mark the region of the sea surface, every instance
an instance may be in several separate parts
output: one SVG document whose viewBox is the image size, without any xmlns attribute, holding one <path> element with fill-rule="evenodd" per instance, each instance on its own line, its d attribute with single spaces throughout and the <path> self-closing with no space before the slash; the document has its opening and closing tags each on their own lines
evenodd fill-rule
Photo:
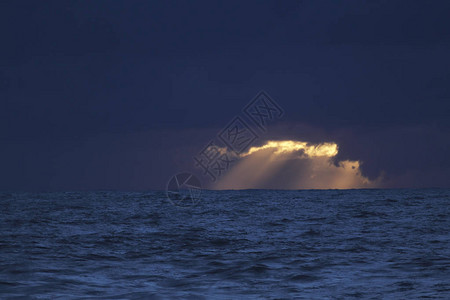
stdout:
<svg viewBox="0 0 450 300">
<path fill-rule="evenodd" d="M 202 198 L 193 208 L 178 208 L 171 204 L 163 191 L 139 193 L 115 192 L 0 193 L 0 299 L 43 299 L 265 299 L 450 299 L 450 189 L 420 189 L 376 190 L 314 190 L 292 191 L 260 190 L 232 191 L 203 191 Z"/>
</svg>

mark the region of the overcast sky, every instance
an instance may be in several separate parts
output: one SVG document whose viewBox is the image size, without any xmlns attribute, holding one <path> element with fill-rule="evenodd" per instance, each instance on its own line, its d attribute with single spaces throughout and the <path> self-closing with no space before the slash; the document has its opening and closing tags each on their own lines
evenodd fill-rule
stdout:
<svg viewBox="0 0 450 300">
<path fill-rule="evenodd" d="M 266 132 L 258 132 L 257 146 L 267 139 L 288 139 L 314 143 L 333 142 L 340 146 L 337 160 L 359 161 L 362 175 L 371 180 L 384 177 L 379 187 L 450 187 L 450 17 L 450 1 L 331 1 L 1 1 L 0 7 L 0 190 L 69 190 L 110 189 L 133 190 L 163 189 L 172 174 L 186 170 L 196 170 L 193 157 L 229 123 L 260 90 L 265 90 L 284 110 L 284 115 L 269 125 Z"/>
</svg>

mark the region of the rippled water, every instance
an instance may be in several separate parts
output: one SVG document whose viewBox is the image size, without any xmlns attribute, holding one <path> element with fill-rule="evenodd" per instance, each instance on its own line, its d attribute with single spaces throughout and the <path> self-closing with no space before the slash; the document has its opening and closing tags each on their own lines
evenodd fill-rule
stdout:
<svg viewBox="0 0 450 300">
<path fill-rule="evenodd" d="M 417 298 L 450 299 L 450 285 L 449 212 L 450 190 L 426 190 L 268 191 L 206 191 L 197 206 L 189 209 L 177 209 L 167 201 L 163 192 L 133 193 L 106 192 L 66 193 L 0 193 L 0 298 L 23 296 L 30 298 L 51 298 L 166 299 L 181 298 L 204 299 L 277 299 L 281 298 L 316 299 L 380 298 L 397 299 Z"/>
</svg>

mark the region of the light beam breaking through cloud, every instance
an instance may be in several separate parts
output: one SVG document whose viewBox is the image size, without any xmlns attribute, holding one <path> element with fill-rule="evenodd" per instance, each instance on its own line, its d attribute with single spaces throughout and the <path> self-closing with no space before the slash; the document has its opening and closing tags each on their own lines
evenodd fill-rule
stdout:
<svg viewBox="0 0 450 300">
<path fill-rule="evenodd" d="M 264 145 L 257 147 L 251 147 L 246 153 L 242 154 L 236 165 L 219 180 L 212 188 L 217 189 L 256 189 L 260 188 L 283 189 L 336 189 L 369 188 L 376 187 L 380 180 L 372 181 L 362 175 L 360 169 L 361 162 L 357 161 L 345 160 L 336 162 L 335 158 L 338 153 L 338 145 L 334 143 L 327 143 L 313 144 L 301 141 L 286 140 L 282 141 L 267 141 Z"/>
</svg>

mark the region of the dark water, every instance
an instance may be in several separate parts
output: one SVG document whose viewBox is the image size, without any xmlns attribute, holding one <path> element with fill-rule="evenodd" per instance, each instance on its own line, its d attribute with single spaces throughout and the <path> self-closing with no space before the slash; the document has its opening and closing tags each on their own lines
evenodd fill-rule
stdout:
<svg viewBox="0 0 450 300">
<path fill-rule="evenodd" d="M 450 299 L 450 281 L 449 216 L 450 190 L 361 190 L 339 191 L 239 191 L 205 192 L 201 201 L 193 209 L 179 209 L 168 203 L 163 192 L 135 193 L 102 192 L 82 193 L 0 193 L 0 298 L 41 298 L 174 299 L 278 299 L 282 298 L 313 299 L 349 299 L 353 298 L 414 299 L 419 298 Z"/>
</svg>

